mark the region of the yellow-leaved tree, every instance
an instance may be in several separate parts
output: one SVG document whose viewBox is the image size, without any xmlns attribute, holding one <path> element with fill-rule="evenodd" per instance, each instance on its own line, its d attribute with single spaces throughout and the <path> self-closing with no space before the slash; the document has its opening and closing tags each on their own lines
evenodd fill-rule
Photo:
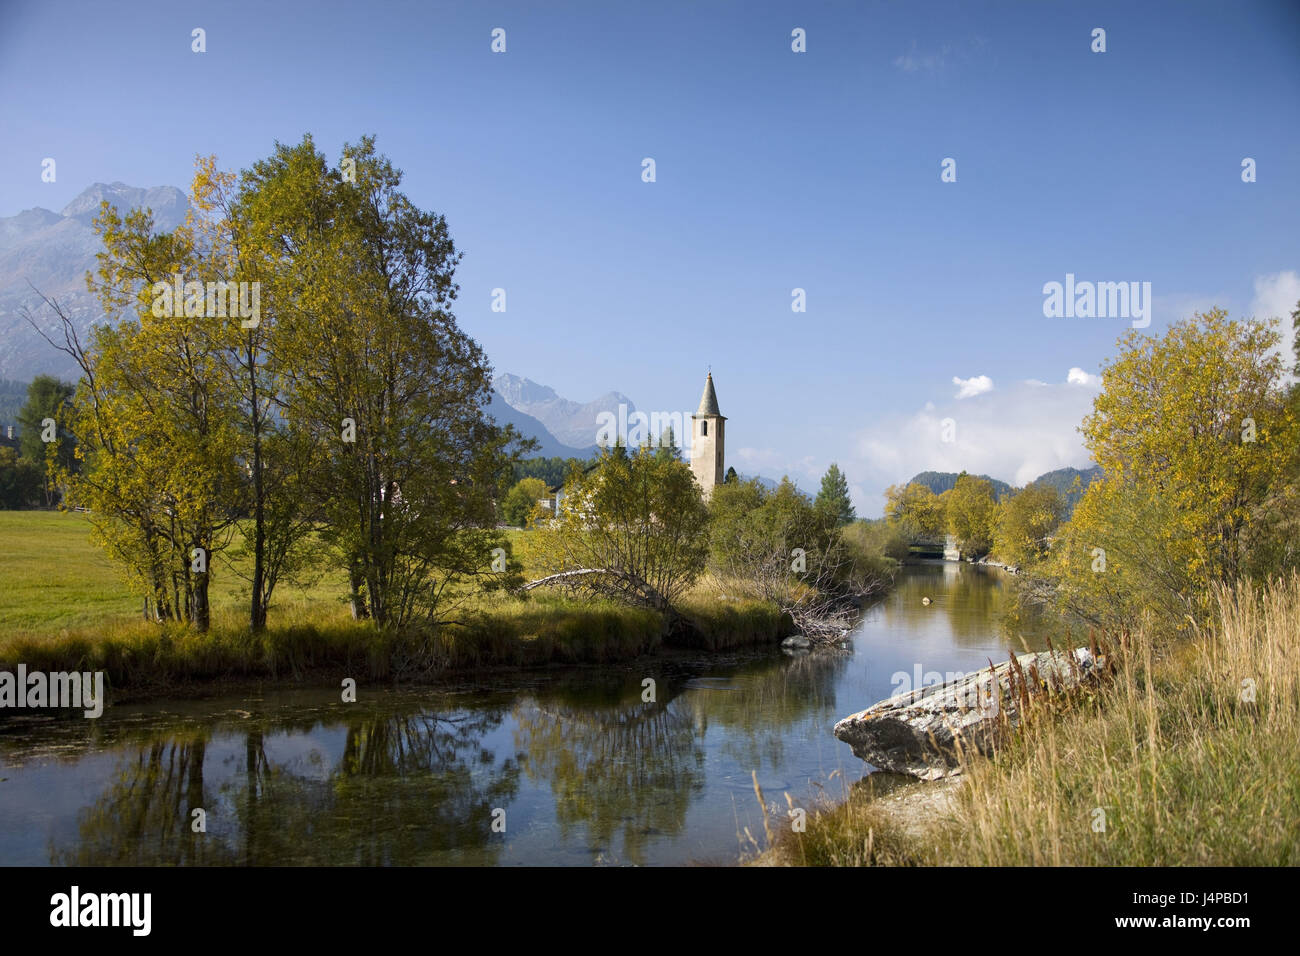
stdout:
<svg viewBox="0 0 1300 956">
<path fill-rule="evenodd" d="M 1088 488 L 1053 550 L 1052 571 L 1061 602 L 1096 623 L 1119 628 L 1132 623 L 1146 608 L 1179 628 L 1199 620 L 1208 608 L 1212 583 L 1279 571 L 1266 517 L 1266 506 L 1293 477 L 1298 424 L 1282 387 L 1277 333 L 1266 320 L 1231 321 L 1224 310 L 1216 309 L 1173 324 L 1161 339 L 1131 331 L 1121 342 L 1121 354 L 1103 369 L 1103 387 L 1081 428 L 1087 446 L 1105 474 Z"/>
</svg>

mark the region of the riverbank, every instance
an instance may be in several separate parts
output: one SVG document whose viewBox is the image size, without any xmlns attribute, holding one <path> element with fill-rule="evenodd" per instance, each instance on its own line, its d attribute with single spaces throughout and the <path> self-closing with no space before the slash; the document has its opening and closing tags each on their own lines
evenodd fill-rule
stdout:
<svg viewBox="0 0 1300 956">
<path fill-rule="evenodd" d="M 550 596 L 525 600 L 501 599 L 489 610 L 474 610 L 459 623 L 402 632 L 381 629 L 367 622 L 305 620 L 274 625 L 257 635 L 229 620 L 220 620 L 204 635 L 181 625 L 115 624 L 101 630 L 86 628 L 54 635 L 0 636 L 0 670 L 12 670 L 21 662 L 31 671 L 103 671 L 115 701 L 173 693 L 209 683 L 268 681 L 278 684 L 335 681 L 347 676 L 358 680 L 418 683 L 472 671 L 623 662 L 675 646 L 714 651 L 756 645 L 777 645 L 790 629 L 777 607 L 754 602 L 688 602 L 685 609 L 699 629 L 686 640 L 669 634 L 662 614 L 607 602 L 578 602 Z"/>
<path fill-rule="evenodd" d="M 228 568 L 215 577 L 212 628 L 202 635 L 181 624 L 156 624 L 140 620 L 137 602 L 103 552 L 91 543 L 89 522 L 82 515 L 53 512 L 0 512 L 0 670 L 12 670 L 20 663 L 42 671 L 104 671 L 114 701 L 184 693 L 210 685 L 260 681 L 281 685 L 359 680 L 420 683 L 471 671 L 611 663 L 628 660 L 676 646 L 708 651 L 776 644 L 790 633 L 790 623 L 773 604 L 724 596 L 708 581 L 686 598 L 680 609 L 693 627 L 670 629 L 661 613 L 606 601 L 572 599 L 558 594 L 468 596 L 456 609 L 451 622 L 397 632 L 352 619 L 339 597 L 347 586 L 324 571 L 279 589 L 266 630 L 255 635 L 247 626 L 240 578 Z"/>
<path fill-rule="evenodd" d="M 1150 865 L 1293 866 L 1300 862 L 1300 774 L 1293 743 L 1300 734 L 1300 662 L 1293 650 L 1300 628 L 1300 574 L 1253 593 L 1246 584 L 1220 594 L 1217 627 L 1191 641 L 1170 641 L 1149 633 L 1133 635 L 1125 647 L 1118 674 L 1109 686 L 1062 711 L 1037 711 L 996 759 L 974 761 L 956 788 L 916 782 L 892 799 L 871 785 L 857 787 L 846 802 L 810 816 L 805 834 L 783 833 L 763 857 L 766 865 L 1146 866 Z"/>
</svg>

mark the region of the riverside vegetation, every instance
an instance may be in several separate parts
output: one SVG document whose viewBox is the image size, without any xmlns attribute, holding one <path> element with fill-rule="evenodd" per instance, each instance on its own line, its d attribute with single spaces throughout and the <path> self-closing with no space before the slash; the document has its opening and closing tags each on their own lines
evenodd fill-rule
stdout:
<svg viewBox="0 0 1300 956">
<path fill-rule="evenodd" d="M 788 608 L 819 594 L 790 574 L 786 591 L 726 574 L 702 553 L 689 589 L 675 595 L 669 612 L 587 589 L 461 595 L 454 612 L 432 626 L 396 628 L 352 616 L 346 579 L 326 556 L 307 564 L 280 590 L 266 627 L 255 632 L 246 623 L 247 588 L 238 556 L 213 590 L 209 627 L 202 633 L 186 622 L 141 621 L 140 597 L 123 584 L 121 569 L 91 543 L 92 522 L 79 512 L 0 511 L 4 588 L 0 590 L 0 667 L 22 662 L 44 670 L 103 669 L 116 693 L 151 694 L 202 681 L 241 679 L 291 680 L 342 675 L 423 681 L 450 671 L 487 667 L 611 662 L 658 651 L 669 645 L 716 651 L 756 644 L 775 644 L 793 631 Z M 817 509 L 787 481 L 771 496 L 757 485 L 735 485 L 714 498 L 721 505 L 733 495 L 772 500 L 772 506 L 744 516 L 732 515 L 704 528 L 750 526 L 766 520 L 771 552 L 785 551 L 784 535 L 794 533 L 771 516 L 778 507 L 813 524 Z M 535 529 L 503 531 L 517 578 L 540 577 L 556 566 L 554 553 L 564 531 Z M 855 543 L 845 546 L 858 555 L 853 573 L 878 588 L 891 578 L 894 564 Z M 670 629 L 670 616 L 690 621 L 689 629 Z"/>
<path fill-rule="evenodd" d="M 921 810 L 908 813 L 894 798 L 876 799 L 871 784 L 810 819 L 806 832 L 777 836 L 765 860 L 794 865 L 1296 865 L 1300 860 L 1300 767 L 1294 742 L 1300 734 L 1300 462 L 1300 387 L 1284 378 L 1276 331 L 1266 321 L 1233 322 L 1217 310 L 1173 325 L 1161 339 L 1131 333 L 1103 375 L 1103 388 L 1081 430 L 1104 476 L 1085 491 L 1071 519 L 1063 523 L 1041 512 L 1037 532 L 1015 534 L 1024 573 L 1015 579 L 1021 601 L 1080 622 L 1106 641 L 1113 678 L 1101 687 L 1041 700 L 1023 716 L 1020 728 L 992 759 L 972 758 L 957 787 L 935 791 L 930 784 L 913 784 L 907 796 Z M 948 528 L 964 526 L 996 551 L 1003 543 L 1007 509 L 967 481 L 966 503 Z M 891 522 L 931 534 L 944 517 L 936 499 L 913 488 L 893 494 Z M 1300 373 L 1299 335 L 1294 371 Z M 1291 319 L 1300 330 L 1300 306 Z"/>
</svg>

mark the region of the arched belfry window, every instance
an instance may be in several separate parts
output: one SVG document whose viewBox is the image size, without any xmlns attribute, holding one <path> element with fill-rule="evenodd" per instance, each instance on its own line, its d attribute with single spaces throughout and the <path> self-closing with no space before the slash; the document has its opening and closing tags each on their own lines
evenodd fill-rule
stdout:
<svg viewBox="0 0 1300 956">
<path fill-rule="evenodd" d="M 708 424 L 707 420 L 702 420 L 701 425 L 701 436 L 707 436 L 708 432 Z"/>
</svg>

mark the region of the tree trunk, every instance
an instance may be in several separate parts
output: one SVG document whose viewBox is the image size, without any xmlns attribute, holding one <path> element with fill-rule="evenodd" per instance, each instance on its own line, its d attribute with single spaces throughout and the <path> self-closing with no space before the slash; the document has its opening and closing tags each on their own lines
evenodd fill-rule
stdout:
<svg viewBox="0 0 1300 956">
<path fill-rule="evenodd" d="M 209 630 L 210 620 L 209 593 L 209 576 L 207 572 L 194 574 L 193 593 L 193 602 L 191 610 L 191 618 L 196 629 L 201 633 L 205 633 Z"/>
<path fill-rule="evenodd" d="M 358 620 L 370 617 L 369 610 L 361 591 L 362 577 L 354 564 L 349 573 L 350 595 L 350 603 L 353 620 Z"/>
<path fill-rule="evenodd" d="M 262 421 L 258 408 L 258 395 L 252 343 L 253 331 L 249 330 L 248 359 L 253 436 L 254 529 L 254 564 L 251 588 L 250 623 L 252 631 L 256 633 L 265 629 L 267 612 L 264 593 L 266 536 L 265 525 L 265 493 L 262 454 Z"/>
</svg>

